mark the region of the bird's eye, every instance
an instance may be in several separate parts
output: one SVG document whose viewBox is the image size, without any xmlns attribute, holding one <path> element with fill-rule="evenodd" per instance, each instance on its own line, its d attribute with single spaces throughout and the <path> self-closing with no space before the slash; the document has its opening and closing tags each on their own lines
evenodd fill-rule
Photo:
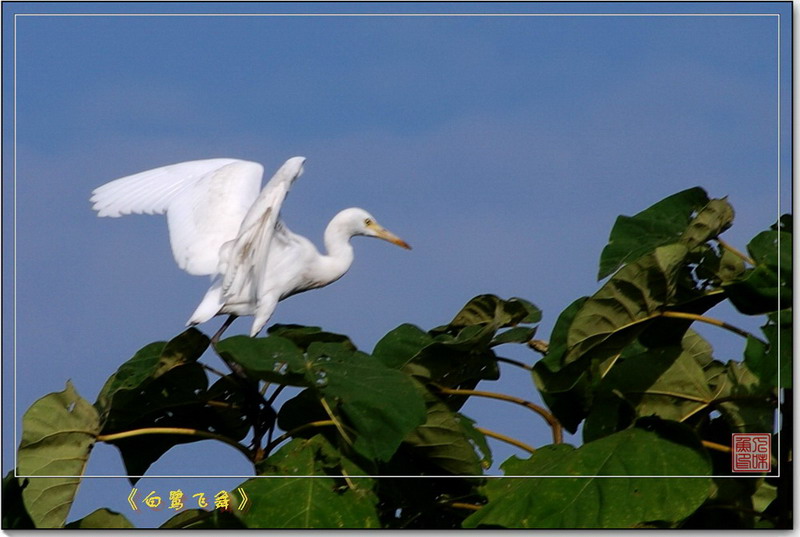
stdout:
<svg viewBox="0 0 800 537">
<path fill-rule="evenodd" d="M 372 219 L 368 218 L 367 217 L 364 221 L 364 224 L 367 226 L 369 226 L 373 224 L 373 223 Z"/>
</svg>

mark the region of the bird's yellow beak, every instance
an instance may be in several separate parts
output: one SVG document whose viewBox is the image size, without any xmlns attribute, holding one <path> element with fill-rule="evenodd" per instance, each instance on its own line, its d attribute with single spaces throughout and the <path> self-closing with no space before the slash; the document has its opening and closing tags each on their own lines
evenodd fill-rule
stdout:
<svg viewBox="0 0 800 537">
<path fill-rule="evenodd" d="M 392 233 L 381 226 L 373 222 L 368 226 L 375 234 L 375 236 L 399 246 L 409 250 L 411 250 L 411 246 L 397 236 Z"/>
</svg>

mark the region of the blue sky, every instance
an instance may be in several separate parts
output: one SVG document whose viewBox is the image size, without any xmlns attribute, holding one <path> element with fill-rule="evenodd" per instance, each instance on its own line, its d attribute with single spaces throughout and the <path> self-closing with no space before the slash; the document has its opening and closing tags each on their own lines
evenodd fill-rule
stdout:
<svg viewBox="0 0 800 537">
<path fill-rule="evenodd" d="M 739 247 L 777 219 L 780 180 L 781 212 L 790 212 L 791 164 L 791 3 L 332 4 L 13 4 L 3 5 L 4 55 L 3 263 L 4 473 L 12 467 L 14 394 L 18 419 L 37 398 L 62 388 L 70 378 L 81 395 L 92 402 L 106 378 L 142 345 L 178 334 L 209 285 L 207 279 L 189 276 L 174 266 L 163 217 L 96 218 L 88 201 L 92 189 L 112 179 L 158 166 L 199 158 L 230 157 L 261 161 L 269 174 L 291 155 L 307 156 L 306 173 L 295 185 L 282 211 L 288 226 L 319 244 L 326 223 L 341 208 L 360 205 L 415 248 L 409 252 L 379 241 L 355 238 L 356 260 L 348 275 L 332 286 L 281 302 L 271 322 L 313 325 L 348 335 L 368 352 L 384 333 L 406 321 L 427 329 L 445 323 L 475 294 L 526 297 L 544 310 L 539 336 L 546 339 L 558 314 L 575 298 L 596 291 L 597 261 L 617 214 L 633 214 L 674 192 L 699 184 L 715 197 L 729 196 L 737 217 L 726 239 Z M 150 470 L 154 475 L 247 474 L 250 466 L 226 446 L 203 442 L 175 448 Z M 549 431 L 534 414 L 500 403 L 482 401 L 464 410 L 480 424 L 537 445 L 549 443 Z M 97 479 L 82 484 L 70 520 L 104 506 L 123 512 L 138 526 L 161 523 L 169 514 L 132 514 L 125 499 L 131 490 L 124 479 Z M 534 14 L 538 16 L 151 16 L 167 13 Z M 233 487 L 243 479 L 198 480 L 146 478 L 138 488 L 216 490 Z M 528 375 L 506 367 L 494 390 L 538 400 Z M 123 474 L 115 448 L 101 445 L 93 451 L 88 473 Z M 700 330 L 714 342 L 719 359 L 737 358 L 741 350 L 714 331 Z M 715 315 L 752 330 L 762 323 L 719 309 Z M 494 443 L 495 457 L 501 461 L 517 451 Z M 536 356 L 509 348 L 504 355 L 530 362 Z M 244 334 L 251 323 L 240 319 L 230 331 Z M 222 320 L 216 319 L 201 327 L 211 334 Z M 17 391 L 12 391 L 15 356 Z M 781 37 L 779 86 L 778 27 Z"/>
</svg>

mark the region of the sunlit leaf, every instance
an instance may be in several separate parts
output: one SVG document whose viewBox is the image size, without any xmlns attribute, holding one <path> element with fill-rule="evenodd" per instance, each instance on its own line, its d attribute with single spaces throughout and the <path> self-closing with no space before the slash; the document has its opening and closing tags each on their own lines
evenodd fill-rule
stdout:
<svg viewBox="0 0 800 537">
<path fill-rule="evenodd" d="M 270 475 L 286 476 L 279 478 L 259 477 L 244 482 L 241 486 L 252 505 L 249 510 L 234 513 L 250 528 L 276 529 L 283 528 L 327 529 L 338 528 L 376 528 L 380 526 L 376 511 L 377 499 L 369 489 L 360 487 L 357 480 L 350 480 L 355 488 L 351 488 L 342 475 L 341 468 L 336 452 L 322 436 L 316 436 L 310 439 L 294 439 L 269 458 L 265 468 L 271 468 Z M 328 477 L 306 478 L 311 475 Z"/>
<path fill-rule="evenodd" d="M 534 475 L 583 476 L 572 478 L 508 478 L 489 481 L 485 488 L 488 503 L 464 522 L 464 527 L 499 526 L 510 528 L 631 528 L 650 521 L 678 521 L 688 516 L 701 505 L 710 493 L 710 479 L 699 478 L 640 477 L 638 476 L 710 475 L 711 467 L 697 440 L 634 428 L 617 433 L 575 449 L 565 445 L 543 446 L 526 461 L 513 457 L 501 465 L 506 475 Z M 599 476 L 627 476 L 619 478 Z"/>
<path fill-rule="evenodd" d="M 572 321 L 567 336 L 567 352 L 564 358 L 565 364 L 575 361 L 590 351 L 606 356 L 612 356 L 633 340 L 646 326 L 647 322 L 653 320 L 673 296 L 676 288 L 675 276 L 688 251 L 684 245 L 675 244 L 657 248 L 653 253 L 625 266 L 585 302 Z"/>
<path fill-rule="evenodd" d="M 100 431 L 99 417 L 93 406 L 78 395 L 71 383 L 67 382 L 65 391 L 48 394 L 37 401 L 23 414 L 22 435 L 18 453 L 18 474 L 22 476 L 65 476 L 61 477 L 29 477 L 27 486 L 21 491 L 27 511 L 37 528 L 59 528 L 64 526 L 67 515 L 76 493 L 91 450 Z"/>
<path fill-rule="evenodd" d="M 695 187 L 670 196 L 660 201 L 632 217 L 624 216 L 618 217 L 611 232 L 608 243 L 601 254 L 598 280 L 605 278 L 624 264 L 631 262 L 645 255 L 658 247 L 677 242 L 685 232 L 693 216 L 709 202 L 707 195 L 703 189 Z"/>
</svg>

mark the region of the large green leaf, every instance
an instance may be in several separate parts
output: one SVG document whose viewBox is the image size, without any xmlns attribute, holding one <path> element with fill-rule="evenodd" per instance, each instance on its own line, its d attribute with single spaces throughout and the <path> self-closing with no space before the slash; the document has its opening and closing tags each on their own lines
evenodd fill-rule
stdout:
<svg viewBox="0 0 800 537">
<path fill-rule="evenodd" d="M 494 295 L 487 294 L 477 296 L 470 300 L 454 318 L 450 323 L 450 327 L 461 327 L 486 323 L 491 323 L 497 328 L 515 326 L 520 323 L 531 324 L 541 320 L 541 310 L 529 301 L 515 297 L 505 301 Z"/>
<path fill-rule="evenodd" d="M 618 217 L 611 232 L 608 243 L 601 254 L 598 280 L 605 278 L 624 264 L 635 260 L 647 254 L 658 247 L 677 242 L 687 230 L 693 216 L 710 202 L 703 188 L 695 187 L 670 196 L 660 201 L 632 217 L 624 216 Z"/>
<path fill-rule="evenodd" d="M 435 473 L 447 473 L 455 475 L 481 475 L 485 464 L 487 468 L 491 463 L 491 456 L 485 439 L 481 433 L 474 429 L 472 420 L 453 411 L 445 404 L 421 386 L 417 386 L 425 400 L 427 408 L 427 418 L 425 422 L 408 434 L 403 443 L 413 448 L 413 454 L 416 459 L 424 459 L 426 463 L 434 466 L 440 470 Z M 476 448 L 480 449 L 483 456 L 479 458 Z"/>
<path fill-rule="evenodd" d="M 741 279 L 725 283 L 723 287 L 728 297 L 737 309 L 743 313 L 751 315 L 771 312 L 780 309 L 792 307 L 792 236 L 791 232 L 770 230 L 759 233 L 748 245 L 748 250 L 757 266 L 748 270 Z"/>
<path fill-rule="evenodd" d="M 91 450 L 100 431 L 99 417 L 93 406 L 79 396 L 69 381 L 64 391 L 50 394 L 36 401 L 24 414 L 22 436 L 18 453 L 18 474 L 22 476 L 65 476 L 61 477 L 29 477 L 28 484 L 21 492 L 26 509 L 37 528 L 59 528 L 64 526 L 68 512 L 73 501 Z"/>
<path fill-rule="evenodd" d="M 680 243 L 658 248 L 653 252 L 627 265 L 619 271 L 591 297 L 583 303 L 582 307 L 575 315 L 567 335 L 567 352 L 563 360 L 566 365 L 573 362 L 590 352 L 601 358 L 613 356 L 634 339 L 646 327 L 646 323 L 657 318 L 659 313 L 669 304 L 676 291 L 676 275 L 688 252 L 687 248 Z"/>
<path fill-rule="evenodd" d="M 269 327 L 267 331 L 270 336 L 278 336 L 291 341 L 301 349 L 305 351 L 311 343 L 339 343 L 351 350 L 356 350 L 356 347 L 347 336 L 323 331 L 318 327 L 311 326 L 275 324 Z"/>
<path fill-rule="evenodd" d="M 792 388 L 792 341 L 793 335 L 792 308 L 768 314 L 768 322 L 761 328 L 767 339 L 767 344 L 751 335 L 748 340 L 744 355 L 745 357 L 744 363 L 766 386 L 777 386 L 781 388 Z M 780 384 L 777 380 L 780 372 Z"/>
<path fill-rule="evenodd" d="M 208 347 L 209 340 L 197 330 L 189 329 L 170 341 L 149 344 L 139 351 L 109 378 L 102 390 L 95 405 L 101 412 L 103 426 L 102 433 L 106 435 L 137 429 L 155 427 L 185 428 L 232 435 L 236 439 L 241 438 L 246 430 L 241 427 L 243 409 L 222 411 L 208 402 L 215 397 L 221 398 L 221 402 L 242 401 L 242 394 L 232 385 L 225 387 L 217 383 L 212 394 L 208 394 L 208 380 L 204 370 L 197 360 Z M 129 476 L 143 475 L 150 465 L 174 445 L 201 440 L 201 437 L 181 434 L 131 436 L 110 441 L 119 449 Z M 133 484 L 138 478 L 130 477 Z"/>
<path fill-rule="evenodd" d="M 757 433 L 772 432 L 776 413 L 778 408 L 777 387 L 763 384 L 743 363 L 732 361 L 724 364 L 715 360 L 704 368 L 708 383 L 714 394 L 715 407 L 722 415 L 733 432 Z"/>
<path fill-rule="evenodd" d="M 128 529 L 136 527 L 123 515 L 105 508 L 101 508 L 94 511 L 81 519 L 71 522 L 65 526 L 69 529 Z"/>
<path fill-rule="evenodd" d="M 682 344 L 633 352 L 625 355 L 601 381 L 596 389 L 597 393 L 583 430 L 584 441 L 589 441 L 610 434 L 628 426 L 637 417 L 657 416 L 661 418 L 682 422 L 709 408 L 715 396 L 708 384 L 703 367 L 712 360 L 710 345 L 691 330 L 683 339 Z"/>
<path fill-rule="evenodd" d="M 562 444 L 542 447 L 526 461 L 513 457 L 501 465 L 506 475 L 532 475 L 583 476 L 572 478 L 507 478 L 490 481 L 484 489 L 489 502 L 464 522 L 464 527 L 499 526 L 510 528 L 632 528 L 651 521 L 678 521 L 690 515 L 706 500 L 712 488 L 709 478 L 649 477 L 641 476 L 710 476 L 711 466 L 697 439 L 684 433 L 666 435 L 635 427 L 589 443 L 577 449 Z"/>
<path fill-rule="evenodd" d="M 409 324 L 403 324 L 386 334 L 376 345 L 372 353 L 373 357 L 389 367 L 396 369 L 400 369 L 408 363 L 425 347 L 435 342 L 434 337 L 416 326 Z"/>
<path fill-rule="evenodd" d="M 252 505 L 249 510 L 236 513 L 247 527 L 267 529 L 292 528 L 376 528 L 380 526 L 376 510 L 377 500 L 367 486 L 359 486 L 360 480 L 352 479 L 349 483 L 343 479 L 342 462 L 336 450 L 320 435 L 309 439 L 294 439 L 269 458 L 264 468 L 270 468 L 269 475 L 264 475 L 245 481 L 241 486 Z M 312 475 L 325 477 L 303 477 Z"/>
<path fill-rule="evenodd" d="M 340 344 L 315 342 L 308 347 L 306 367 L 306 378 L 312 382 L 312 387 L 331 408 L 338 410 L 357 433 L 353 447 L 366 458 L 381 460 L 388 460 L 408 433 L 425 421 L 425 404 L 413 381 L 405 374 L 385 366 L 368 355 L 350 350 Z"/>
<path fill-rule="evenodd" d="M 309 382 L 305 377 L 303 352 L 291 340 L 275 335 L 263 338 L 253 338 L 245 336 L 234 336 L 220 341 L 216 346 L 217 351 L 226 358 L 241 365 L 249 377 L 277 383 L 298 386 L 308 386 Z"/>
</svg>

